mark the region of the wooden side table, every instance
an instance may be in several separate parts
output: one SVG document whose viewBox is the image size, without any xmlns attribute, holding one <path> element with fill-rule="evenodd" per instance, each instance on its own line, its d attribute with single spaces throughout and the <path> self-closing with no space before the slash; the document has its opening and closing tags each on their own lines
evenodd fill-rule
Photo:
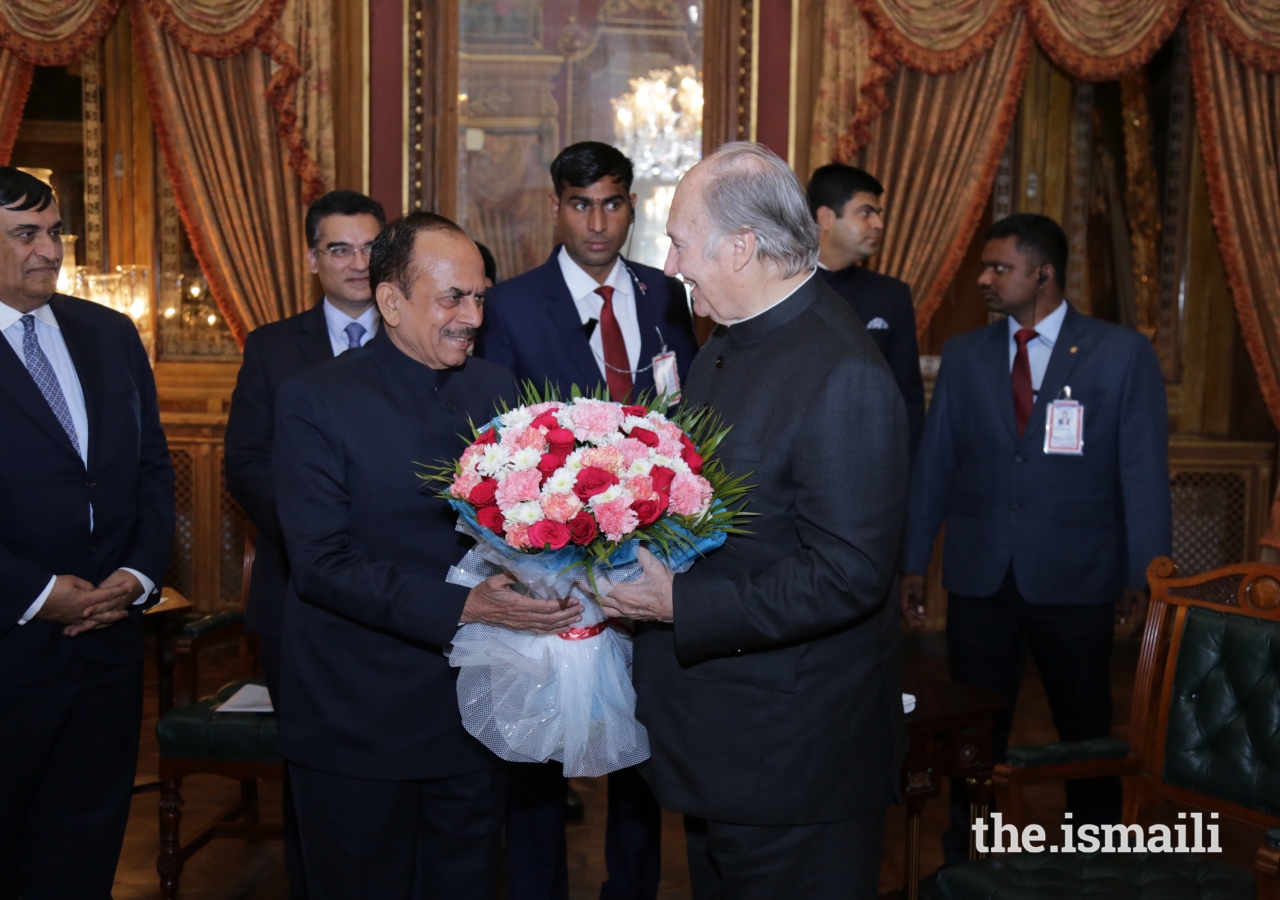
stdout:
<svg viewBox="0 0 1280 900">
<path fill-rule="evenodd" d="M 963 779 L 967 788 L 971 818 L 987 816 L 991 794 L 993 716 L 1006 706 L 1000 694 L 979 688 L 935 679 L 914 679 L 907 677 L 903 689 L 916 697 L 916 708 L 906 716 L 909 745 L 902 771 L 902 791 L 907 810 L 905 877 L 903 892 L 908 900 L 917 900 L 920 877 L 920 817 L 925 802 L 941 793 L 944 778 Z M 978 852 L 971 832 L 970 860 L 986 856 Z"/>
</svg>

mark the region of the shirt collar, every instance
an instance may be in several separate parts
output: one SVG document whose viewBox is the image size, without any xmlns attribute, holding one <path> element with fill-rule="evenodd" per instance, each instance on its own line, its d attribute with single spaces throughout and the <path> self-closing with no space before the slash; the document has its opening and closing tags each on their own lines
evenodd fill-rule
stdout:
<svg viewBox="0 0 1280 900">
<path fill-rule="evenodd" d="M 25 314 L 4 303 L 0 303 L 0 332 L 5 331 L 20 321 Z M 45 303 L 30 313 L 39 321 L 54 328 L 61 329 L 49 304 Z"/>
<path fill-rule="evenodd" d="M 1034 328 L 1039 338 L 1050 348 L 1054 346 L 1058 338 L 1066 313 L 1068 304 L 1065 298 L 1054 311 L 1035 324 Z M 1010 339 L 1013 340 L 1015 334 L 1021 327 L 1013 316 L 1008 316 L 1008 324 Z"/>
<path fill-rule="evenodd" d="M 353 319 L 334 305 L 325 297 L 323 301 L 323 308 L 327 326 L 331 333 L 344 336 L 344 330 L 352 321 L 357 322 L 365 328 L 367 334 L 373 334 L 377 327 L 380 317 L 376 302 L 371 304 L 359 317 Z"/>
<path fill-rule="evenodd" d="M 615 291 L 630 297 L 632 293 L 630 279 L 623 258 L 619 256 L 603 285 L 596 282 L 595 278 L 589 275 L 570 257 L 565 248 L 561 245 L 557 258 L 563 277 L 571 295 L 576 303 L 594 292 L 601 286 L 611 286 Z"/>
</svg>

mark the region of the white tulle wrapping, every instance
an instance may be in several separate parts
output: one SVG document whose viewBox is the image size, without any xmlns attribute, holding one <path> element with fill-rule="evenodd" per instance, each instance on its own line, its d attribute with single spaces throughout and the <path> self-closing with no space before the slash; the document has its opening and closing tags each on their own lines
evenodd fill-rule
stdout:
<svg viewBox="0 0 1280 900">
<path fill-rule="evenodd" d="M 460 669 L 457 689 L 461 719 L 466 730 L 502 759 L 515 762 L 561 761 L 566 777 L 597 776 L 642 762 L 650 756 L 647 731 L 635 718 L 635 694 L 631 679 L 632 641 L 628 634 L 610 626 L 594 637 L 571 640 L 481 624 L 466 624 L 457 631 L 449 656 L 450 664 Z M 448 581 L 470 587 L 497 571 L 507 571 L 542 598 L 573 596 L 585 607 L 580 628 L 603 622 L 604 614 L 585 586 L 585 569 L 563 571 L 574 550 L 533 555 L 520 554 L 471 527 L 464 518 L 457 529 L 478 539 L 477 546 L 450 572 Z M 640 575 L 639 566 L 633 563 L 611 569 L 596 568 L 599 590 Z"/>
</svg>

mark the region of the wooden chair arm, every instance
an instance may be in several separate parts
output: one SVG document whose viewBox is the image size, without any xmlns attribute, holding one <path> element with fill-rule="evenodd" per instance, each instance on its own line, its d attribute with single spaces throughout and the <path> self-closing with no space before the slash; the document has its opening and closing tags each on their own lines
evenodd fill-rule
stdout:
<svg viewBox="0 0 1280 900">
<path fill-rule="evenodd" d="M 158 638 L 161 642 L 159 674 L 160 716 L 174 708 L 189 705 L 195 701 L 198 688 L 198 655 L 202 650 L 244 637 L 245 633 L 243 612 L 227 611 L 176 623 Z"/>
<path fill-rule="evenodd" d="M 1266 845 L 1258 849 L 1255 860 L 1256 894 L 1257 900 L 1280 900 L 1280 850 L 1273 846 Z"/>
<path fill-rule="evenodd" d="M 1062 764 L 1023 768 L 1003 763 L 995 766 L 992 777 L 997 808 L 1004 812 L 1004 820 L 1021 828 L 1031 823 L 1023 797 L 1023 788 L 1028 785 L 1077 779 L 1118 776 L 1136 776 L 1142 773 L 1142 757 L 1130 756 L 1126 758 L 1083 760 Z"/>
</svg>

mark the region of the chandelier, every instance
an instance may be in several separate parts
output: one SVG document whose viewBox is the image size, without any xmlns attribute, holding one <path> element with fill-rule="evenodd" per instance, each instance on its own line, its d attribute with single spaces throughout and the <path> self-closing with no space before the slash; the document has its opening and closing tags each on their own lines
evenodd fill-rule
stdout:
<svg viewBox="0 0 1280 900">
<path fill-rule="evenodd" d="M 670 70 L 652 70 L 645 76 L 629 80 L 631 91 L 611 101 L 615 111 L 615 134 L 618 148 L 634 162 L 636 178 L 670 182 L 678 181 L 701 157 L 702 141 L 703 88 L 695 66 L 679 65 Z"/>
</svg>

